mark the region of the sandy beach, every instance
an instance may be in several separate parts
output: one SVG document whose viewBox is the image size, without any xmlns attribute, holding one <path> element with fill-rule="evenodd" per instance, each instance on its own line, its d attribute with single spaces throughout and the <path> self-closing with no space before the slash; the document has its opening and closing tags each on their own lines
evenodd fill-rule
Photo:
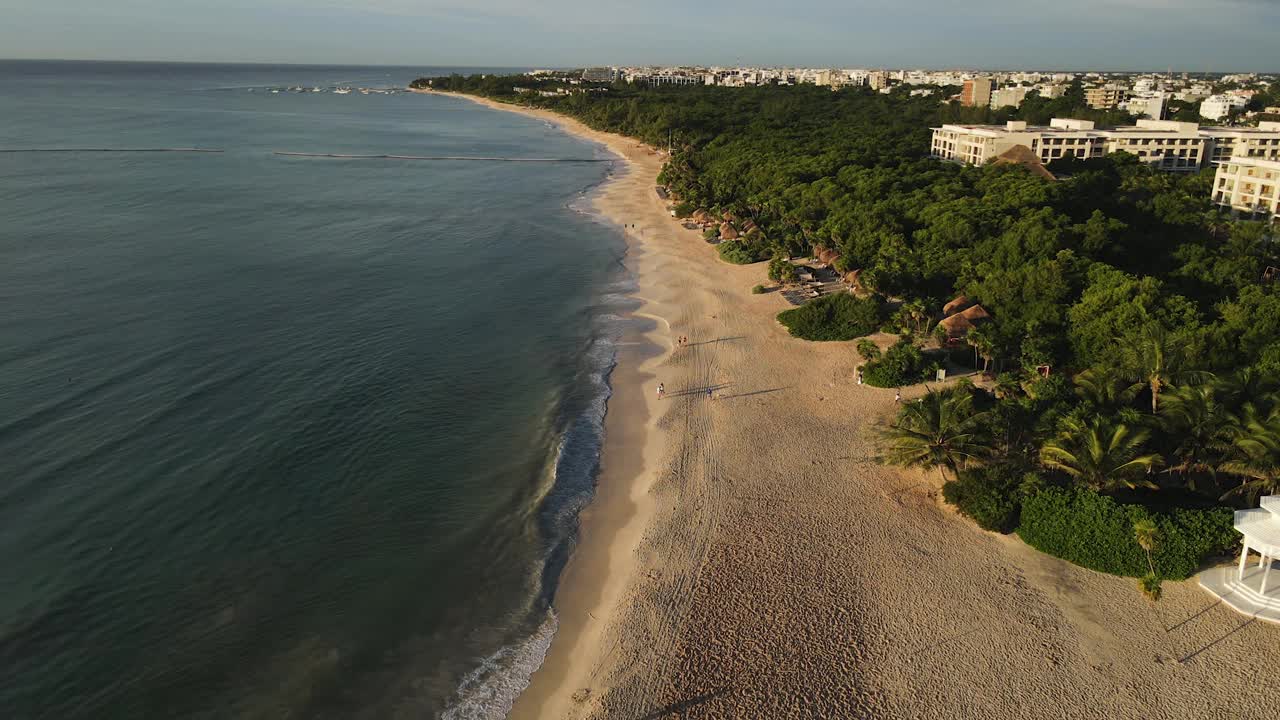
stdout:
<svg viewBox="0 0 1280 720">
<path fill-rule="evenodd" d="M 607 438 L 596 499 L 582 517 L 582 537 L 555 599 L 560 628 L 547 659 L 512 712 L 512 718 L 1202 718 L 1277 718 L 1280 696 L 1268 687 L 1280 662 L 1280 627 L 1238 616 L 1190 581 L 1165 584 L 1165 599 L 1152 604 L 1129 579 L 1095 573 L 1037 553 L 1015 538 L 985 533 L 942 504 L 937 477 L 877 465 L 872 427 L 892 417 L 893 391 L 855 385 L 853 343 L 812 343 L 791 339 L 773 317 L 787 305 L 776 293 L 752 295 L 749 288 L 764 281 L 764 267 L 720 263 L 712 247 L 671 219 L 654 190 L 661 157 L 635 141 L 594 131 L 560 115 L 485 102 L 497 108 L 531 114 L 611 149 L 626 165 L 598 194 L 597 209 L 626 230 L 630 245 L 626 263 L 639 280 L 640 315 L 653 319 L 648 338 L 658 349 L 620 358 L 606 424 Z M 668 398 L 657 400 L 656 383 L 664 383 Z"/>
</svg>

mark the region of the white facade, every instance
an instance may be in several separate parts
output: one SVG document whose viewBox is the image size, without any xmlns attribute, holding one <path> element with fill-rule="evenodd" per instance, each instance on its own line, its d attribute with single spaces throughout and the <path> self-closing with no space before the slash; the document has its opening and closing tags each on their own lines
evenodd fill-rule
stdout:
<svg viewBox="0 0 1280 720">
<path fill-rule="evenodd" d="M 991 93 L 990 106 L 993 110 L 1008 106 L 1017 108 L 1022 103 L 1031 88 L 1026 86 L 1013 86 L 997 89 Z"/>
<path fill-rule="evenodd" d="M 1238 155 L 1266 160 L 1280 160 L 1280 123 L 1260 123 L 1259 128 L 1231 128 L 1199 127 L 1194 123 L 1140 119 L 1135 126 L 1096 129 L 1092 122 L 1066 119 L 1053 119 L 1049 126 L 1028 127 L 1025 122 L 1015 121 L 1002 126 L 946 125 L 934 129 L 931 153 L 934 157 L 955 162 L 982 165 L 1016 145 L 1025 145 L 1045 164 L 1057 159 L 1071 157 L 1088 159 L 1122 151 L 1136 156 L 1140 161 L 1168 171 L 1194 172 L 1216 160 L 1223 160 Z"/>
<path fill-rule="evenodd" d="M 1234 95 L 1215 95 L 1205 99 L 1201 104 L 1199 110 L 1200 117 L 1217 121 L 1227 116 L 1233 109 L 1243 108 L 1248 102 L 1245 98 Z"/>
<path fill-rule="evenodd" d="M 1238 612 L 1269 622 L 1280 622 L 1280 584 L 1270 577 L 1272 566 L 1280 556 L 1280 496 L 1269 496 L 1261 498 L 1261 508 L 1238 510 L 1234 512 L 1234 527 L 1242 536 L 1242 552 L 1237 566 L 1220 566 L 1208 569 L 1198 576 L 1201 586 Z M 1258 554 L 1258 563 L 1251 563 L 1250 551 Z"/>
<path fill-rule="evenodd" d="M 1219 165 L 1215 177 L 1212 197 L 1214 202 L 1254 219 L 1280 220 L 1280 161 L 1243 157 L 1234 157 Z"/>
</svg>

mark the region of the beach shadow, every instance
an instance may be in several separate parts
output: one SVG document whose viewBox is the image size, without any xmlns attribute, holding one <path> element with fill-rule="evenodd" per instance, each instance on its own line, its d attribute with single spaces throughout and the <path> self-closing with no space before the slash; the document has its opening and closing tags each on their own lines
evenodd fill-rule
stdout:
<svg viewBox="0 0 1280 720">
<path fill-rule="evenodd" d="M 731 386 L 731 383 L 715 385 L 694 388 L 688 388 L 681 390 L 667 393 L 667 397 L 678 397 L 701 394 L 705 394 L 709 390 L 714 392 Z"/>
<path fill-rule="evenodd" d="M 1256 622 L 1257 617 L 1252 617 L 1247 621 L 1242 623 L 1221 636 L 1195 651 L 1179 659 L 1178 662 L 1181 664 L 1188 662 L 1204 652 L 1235 634 L 1246 627 Z"/>
<path fill-rule="evenodd" d="M 756 391 L 723 396 L 720 398 L 726 400 L 728 399 L 746 397 L 783 391 L 791 388 L 791 386 L 783 387 Z"/>
<path fill-rule="evenodd" d="M 690 709 L 729 692 L 729 688 L 725 687 L 685 700 L 668 705 L 637 718 L 635 720 L 655 720 Z"/>
<path fill-rule="evenodd" d="M 1221 605 L 1221 600 L 1217 600 L 1180 622 L 1167 628 L 1165 632 L 1173 632 L 1197 619 L 1214 608 Z"/>
<path fill-rule="evenodd" d="M 733 337 L 725 337 L 699 342 L 693 342 L 689 343 L 684 347 L 692 347 L 701 345 L 714 344 L 723 342 L 727 342 L 745 339 L 747 336 L 735 336 Z"/>
</svg>

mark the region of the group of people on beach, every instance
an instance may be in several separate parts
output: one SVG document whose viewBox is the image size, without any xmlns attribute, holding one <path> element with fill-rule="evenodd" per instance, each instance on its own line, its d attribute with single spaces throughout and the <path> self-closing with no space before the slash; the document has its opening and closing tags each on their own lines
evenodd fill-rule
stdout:
<svg viewBox="0 0 1280 720">
<path fill-rule="evenodd" d="M 659 400 L 665 399 L 665 387 L 663 383 L 659 383 L 657 387 L 657 396 Z M 708 399 L 714 399 L 714 388 L 708 387 L 705 392 Z"/>
<path fill-rule="evenodd" d="M 681 335 L 677 339 L 677 348 L 689 346 L 689 337 Z M 663 383 L 659 383 L 657 387 L 657 396 L 659 400 L 665 399 L 665 387 Z M 706 395 L 709 400 L 714 398 L 714 390 L 711 386 L 706 389 Z"/>
</svg>

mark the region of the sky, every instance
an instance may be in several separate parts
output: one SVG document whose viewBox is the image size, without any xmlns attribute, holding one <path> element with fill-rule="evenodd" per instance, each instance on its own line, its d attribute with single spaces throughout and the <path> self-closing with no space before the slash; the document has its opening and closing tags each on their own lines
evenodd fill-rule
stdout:
<svg viewBox="0 0 1280 720">
<path fill-rule="evenodd" d="M 1000 68 L 1229 71 L 1280 71 L 1280 0 L 896 0 L 267 0 L 0 0 L 0 58 L 542 67 L 661 64 L 731 64 L 842 67 Z"/>
</svg>

